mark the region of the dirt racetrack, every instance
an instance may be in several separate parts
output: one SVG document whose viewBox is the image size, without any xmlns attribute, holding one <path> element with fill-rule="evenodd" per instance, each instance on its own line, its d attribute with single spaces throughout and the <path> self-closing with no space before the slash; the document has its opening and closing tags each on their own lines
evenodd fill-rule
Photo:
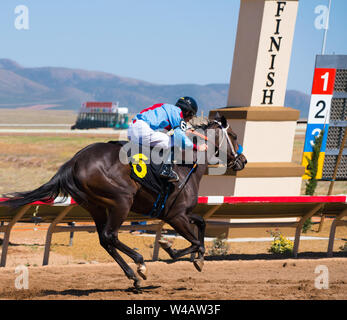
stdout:
<svg viewBox="0 0 347 320">
<path fill-rule="evenodd" d="M 19 290 L 14 288 L 17 275 L 14 268 L 3 269 L 0 274 L 0 298 L 5 299 L 105 299 L 145 299 L 149 300 L 158 299 L 170 300 L 181 299 L 203 300 L 208 299 L 238 300 L 243 299 L 278 299 L 282 300 L 299 299 L 347 299 L 347 285 L 346 258 L 331 258 L 329 259 L 301 259 L 234 261 L 206 261 L 203 272 L 199 273 L 189 261 L 179 261 L 174 263 L 164 262 L 148 262 L 148 279 L 142 282 L 142 293 L 133 293 L 132 284 L 124 275 L 120 268 L 114 263 L 49 266 L 39 267 L 29 267 L 29 288 Z M 329 289 L 316 289 L 314 280 L 323 273 L 314 273 L 318 265 L 327 266 L 329 274 Z M 130 264 L 135 269 L 136 265 Z"/>
<path fill-rule="evenodd" d="M 11 235 L 7 266 L 0 269 L 0 299 L 8 299 L 83 300 L 87 299 L 100 300 L 104 299 L 131 300 L 240 300 L 278 299 L 283 300 L 303 300 L 338 299 L 347 300 L 347 254 L 338 248 L 345 244 L 345 240 L 335 240 L 334 258 L 326 258 L 327 240 L 301 240 L 298 258 L 277 256 L 267 252 L 271 242 L 232 242 L 226 255 L 220 256 L 207 255 L 203 271 L 200 274 L 186 256 L 173 264 L 167 254 L 160 249 L 158 262 L 151 262 L 154 237 L 133 235 L 128 232 L 120 232 L 120 237 L 124 242 L 140 252 L 145 258 L 148 271 L 148 279 L 142 281 L 142 293 L 135 293 L 132 289 L 133 282 L 128 280 L 121 269 L 98 243 L 97 233 L 79 232 L 75 234 L 73 245 L 69 246 L 69 235 L 65 233 L 54 234 L 50 258 L 48 266 L 41 266 L 47 225 L 43 224 L 34 229 L 32 225 L 18 224 Z M 28 289 L 16 289 L 16 280 L 22 273 L 16 273 L 15 268 L 21 264 L 28 268 Z M 233 233 L 233 237 L 243 237 L 252 236 L 263 237 L 269 234 L 265 230 L 259 229 L 236 229 Z M 319 266 L 327 266 L 328 275 L 328 289 L 318 289 L 315 284 L 323 275 L 322 270 L 315 269 Z M 327 237 L 331 221 L 327 221 L 319 235 L 316 231 L 318 224 L 306 235 Z M 185 240 L 176 238 L 173 244 L 175 248 L 183 248 L 188 244 Z M 336 235 L 339 239 L 345 238 L 347 227 L 338 227 Z M 283 233 L 291 237 L 294 230 L 281 229 Z M 135 271 L 136 267 L 129 258 L 123 256 Z M 212 242 L 207 242 L 207 252 Z"/>
</svg>

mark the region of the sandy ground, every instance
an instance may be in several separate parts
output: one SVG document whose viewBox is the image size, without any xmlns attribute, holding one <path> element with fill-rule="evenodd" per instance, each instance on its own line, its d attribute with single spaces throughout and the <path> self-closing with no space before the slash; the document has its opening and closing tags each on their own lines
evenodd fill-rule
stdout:
<svg viewBox="0 0 347 320">
<path fill-rule="evenodd" d="M 4 299 L 129 299 L 145 299 L 149 300 L 158 299 L 170 300 L 177 299 L 223 299 L 228 300 L 251 299 L 278 299 L 282 300 L 299 299 L 347 299 L 347 286 L 346 259 L 332 258 L 330 259 L 302 259 L 238 261 L 206 261 L 203 272 L 199 273 L 189 261 L 179 261 L 174 263 L 162 262 L 148 262 L 148 279 L 142 282 L 142 293 L 135 293 L 132 289 L 132 284 L 123 274 L 119 267 L 112 263 L 77 265 L 34 267 L 29 267 L 29 289 L 17 290 L 14 285 L 18 276 L 13 268 L 6 268 L 0 272 L 0 282 L 1 286 L 0 297 Z M 316 268 L 321 265 L 328 267 L 329 283 L 328 289 L 319 289 L 315 287 L 316 279 L 320 274 L 315 272 Z"/>
<path fill-rule="evenodd" d="M 141 282 L 142 290 L 139 294 L 132 290 L 133 283 L 125 277 L 123 271 L 101 248 L 95 233 L 79 232 L 74 235 L 73 246 L 69 246 L 69 233 L 54 233 L 49 266 L 42 266 L 43 248 L 47 225 L 36 226 L 24 224 L 18 224 L 11 235 L 7 266 L 0 269 L 0 299 L 43 299 L 47 300 L 79 299 L 154 300 L 158 299 L 169 300 L 183 299 L 202 300 L 256 300 L 261 299 L 298 300 L 340 299 L 347 300 L 347 254 L 338 248 L 347 241 L 337 239 L 334 248 L 334 258 L 326 258 L 327 240 L 301 240 L 298 258 L 276 256 L 267 252 L 272 242 L 261 242 L 229 243 L 228 252 L 222 256 L 206 256 L 205 266 L 200 274 L 186 256 L 173 263 L 164 251 L 160 249 L 159 262 L 150 262 L 153 249 L 153 237 L 133 235 L 123 231 L 120 235 L 121 240 L 144 255 L 148 271 L 148 279 Z M 23 272 L 15 273 L 17 265 L 26 265 L 28 272 L 28 289 L 16 289 L 16 283 Z M 265 230 L 244 229 L 235 231 L 234 237 L 243 236 L 265 237 L 270 235 Z M 315 284 L 324 273 L 316 269 L 323 265 L 327 267 L 327 289 L 318 289 Z M 329 221 L 324 224 L 322 232 L 318 234 L 313 230 L 306 235 L 323 237 L 327 235 L 330 225 Z M 187 242 L 176 237 L 173 244 L 177 248 L 187 247 Z M 346 238 L 346 227 L 339 227 L 337 231 L 337 238 Z M 133 270 L 137 270 L 135 264 L 126 258 Z M 212 246 L 212 242 L 207 242 L 207 250 Z M 289 230 L 283 229 L 288 237 Z M 312 228 L 317 230 L 317 224 Z"/>
</svg>

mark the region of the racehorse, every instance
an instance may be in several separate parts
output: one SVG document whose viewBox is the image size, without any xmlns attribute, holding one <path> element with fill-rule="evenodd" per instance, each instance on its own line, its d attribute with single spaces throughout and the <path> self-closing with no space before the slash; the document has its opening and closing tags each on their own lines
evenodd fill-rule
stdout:
<svg viewBox="0 0 347 320">
<path fill-rule="evenodd" d="M 24 192 L 17 192 L 6 196 L 10 199 L 0 204 L 14 208 L 17 208 L 36 201 L 48 201 L 59 196 L 67 197 L 71 196 L 78 204 L 89 212 L 95 223 L 101 245 L 121 267 L 127 277 L 134 282 L 135 289 L 140 289 L 140 279 L 119 254 L 118 250 L 129 256 L 137 265 L 137 273 L 141 278 L 146 279 L 146 267 L 142 255 L 127 246 L 118 239 L 118 232 L 130 211 L 138 213 L 148 212 L 152 208 L 156 198 L 153 192 L 145 188 L 130 177 L 132 165 L 121 163 L 119 158 L 122 144 L 112 143 L 94 143 L 77 152 L 70 160 L 63 164 L 49 182 L 32 191 Z M 208 166 L 207 156 L 205 162 L 197 166 L 183 188 L 179 189 L 179 182 L 174 182 L 174 188 L 167 200 L 160 219 L 171 226 L 179 234 L 191 243 L 189 247 L 179 250 L 172 249 L 168 242 L 161 241 L 159 245 L 174 259 L 190 254 L 198 255 L 193 264 L 200 272 L 203 268 L 205 221 L 201 216 L 192 213 L 193 209 L 197 205 L 199 183 Z M 236 135 L 228 125 L 226 119 L 224 117 L 214 120 L 209 120 L 207 124 L 196 128 L 214 130 L 215 136 L 215 141 L 208 141 L 216 151 L 215 155 L 221 151 L 222 142 L 226 143 L 226 166 L 236 171 L 242 170 L 247 162 L 246 158 L 241 152 L 237 153 L 239 147 Z M 182 182 L 186 178 L 190 168 L 184 165 L 174 165 L 174 169 Z M 195 234 L 194 225 L 198 227 L 198 235 Z"/>
</svg>

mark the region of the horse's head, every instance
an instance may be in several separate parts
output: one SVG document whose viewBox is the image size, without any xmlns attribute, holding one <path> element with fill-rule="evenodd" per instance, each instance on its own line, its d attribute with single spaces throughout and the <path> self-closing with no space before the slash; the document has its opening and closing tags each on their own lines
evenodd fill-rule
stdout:
<svg viewBox="0 0 347 320">
<path fill-rule="evenodd" d="M 237 135 L 233 131 L 227 122 L 226 118 L 222 116 L 208 122 L 207 124 L 199 127 L 205 131 L 206 139 L 209 146 L 210 153 L 211 152 L 210 148 L 214 148 L 214 156 L 218 156 L 223 159 L 225 159 L 225 163 L 228 168 L 232 168 L 234 171 L 238 171 L 242 170 L 245 166 L 247 162 L 246 158 L 243 154 L 243 149 L 241 145 L 237 142 Z M 208 138 L 210 135 L 204 130 L 213 130 L 213 139 Z M 221 157 L 222 154 L 225 157 Z"/>
<path fill-rule="evenodd" d="M 247 162 L 246 158 L 243 154 L 243 149 L 241 145 L 237 141 L 237 136 L 227 122 L 226 118 L 224 116 L 218 117 L 212 121 L 213 123 L 211 127 L 216 128 L 217 132 L 218 140 L 216 155 L 222 152 L 225 152 L 225 146 L 222 144 L 226 142 L 226 150 L 227 148 L 226 155 L 227 162 L 226 164 L 228 168 L 232 168 L 234 171 L 238 171 L 243 170 Z"/>
</svg>

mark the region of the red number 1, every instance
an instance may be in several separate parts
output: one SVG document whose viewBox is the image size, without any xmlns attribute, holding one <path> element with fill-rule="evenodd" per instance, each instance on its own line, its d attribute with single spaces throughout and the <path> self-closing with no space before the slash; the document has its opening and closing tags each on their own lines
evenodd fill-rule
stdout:
<svg viewBox="0 0 347 320">
<path fill-rule="evenodd" d="M 336 69 L 316 68 L 315 71 L 313 82 L 312 90 L 312 94 L 321 94 L 332 95 L 334 90 L 334 86 L 336 71 Z"/>
</svg>

